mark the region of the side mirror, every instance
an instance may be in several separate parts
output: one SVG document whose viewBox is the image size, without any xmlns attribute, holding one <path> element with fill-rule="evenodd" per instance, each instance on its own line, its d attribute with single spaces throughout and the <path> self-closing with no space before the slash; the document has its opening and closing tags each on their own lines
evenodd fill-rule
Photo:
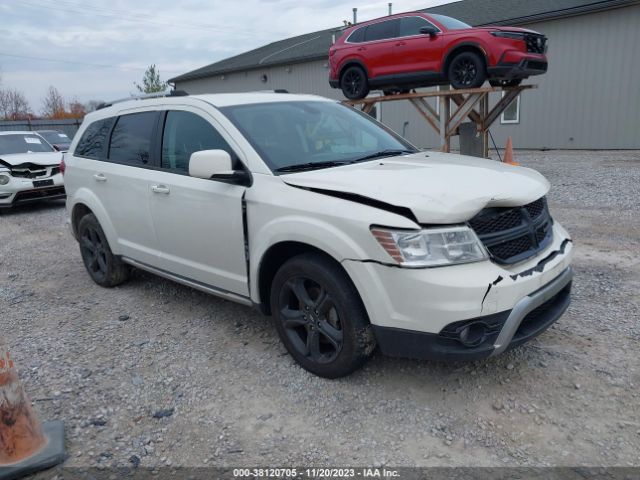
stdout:
<svg viewBox="0 0 640 480">
<path fill-rule="evenodd" d="M 427 34 L 431 36 L 432 37 L 436 35 L 439 32 L 437 28 L 431 25 L 427 26 L 425 26 L 420 28 L 419 32 L 422 34 Z"/>
<path fill-rule="evenodd" d="M 251 176 L 246 170 L 233 170 L 231 157 L 228 152 L 221 150 L 204 150 L 192 153 L 189 163 L 189 175 L 196 178 L 216 180 L 221 182 L 249 186 L 251 183 Z"/>
</svg>

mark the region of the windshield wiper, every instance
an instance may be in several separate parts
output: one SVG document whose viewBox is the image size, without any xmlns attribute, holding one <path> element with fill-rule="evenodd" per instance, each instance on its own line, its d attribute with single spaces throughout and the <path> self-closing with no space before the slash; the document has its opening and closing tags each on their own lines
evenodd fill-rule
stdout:
<svg viewBox="0 0 640 480">
<path fill-rule="evenodd" d="M 324 162 L 311 162 L 307 163 L 290 165 L 278 168 L 273 171 L 277 172 L 293 172 L 318 169 L 327 168 L 344 165 L 351 162 L 345 161 L 326 161 Z"/>
<path fill-rule="evenodd" d="M 378 158 L 394 156 L 404 154 L 410 154 L 417 153 L 416 151 L 405 149 L 388 149 L 380 151 L 365 156 L 350 160 L 349 163 L 355 163 L 364 161 Z"/>
</svg>

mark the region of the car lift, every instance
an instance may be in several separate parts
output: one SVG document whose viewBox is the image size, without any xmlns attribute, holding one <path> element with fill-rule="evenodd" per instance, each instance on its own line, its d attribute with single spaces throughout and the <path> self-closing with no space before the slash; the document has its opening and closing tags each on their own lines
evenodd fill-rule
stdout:
<svg viewBox="0 0 640 480">
<path fill-rule="evenodd" d="M 450 152 L 451 137 L 460 134 L 459 128 L 465 119 L 469 118 L 476 126 L 476 134 L 482 134 L 483 148 L 483 157 L 488 158 L 489 145 L 488 141 L 489 129 L 503 112 L 522 91 L 538 87 L 534 85 L 521 85 L 516 87 L 486 87 L 470 89 L 448 90 L 401 94 L 381 96 L 373 96 L 358 100 L 344 100 L 343 103 L 353 106 L 362 105 L 361 110 L 365 113 L 370 113 L 377 103 L 393 101 L 407 100 L 413 105 L 432 128 L 438 132 L 440 140 L 440 150 L 444 152 Z M 490 111 L 489 107 L 489 95 L 494 92 L 504 92 L 502 97 Z M 425 100 L 432 97 L 437 98 L 440 103 L 440 114 Z M 451 100 L 455 105 L 454 112 L 451 108 Z M 479 109 L 474 108 L 479 104 Z"/>
</svg>

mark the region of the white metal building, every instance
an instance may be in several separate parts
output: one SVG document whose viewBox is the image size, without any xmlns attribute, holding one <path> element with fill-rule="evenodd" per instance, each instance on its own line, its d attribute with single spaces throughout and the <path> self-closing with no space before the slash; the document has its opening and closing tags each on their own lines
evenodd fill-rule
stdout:
<svg viewBox="0 0 640 480">
<path fill-rule="evenodd" d="M 549 38 L 549 72 L 545 75 L 531 78 L 525 82 L 537 84 L 539 89 L 525 92 L 503 115 L 500 122 L 494 125 L 492 133 L 498 145 L 504 145 L 507 137 L 512 135 L 516 148 L 603 149 L 640 149 L 640 0 L 463 0 L 425 10 L 454 17 L 473 25 L 508 25 L 521 26 L 541 32 Z M 330 29 L 282 40 L 170 79 L 176 88 L 195 94 L 277 89 L 285 89 L 293 93 L 311 93 L 339 99 L 342 92 L 330 88 L 328 82 L 327 53 L 334 34 L 340 35 L 339 29 Z M 438 145 L 437 136 L 407 101 L 385 103 L 376 114 L 382 121 L 419 147 L 434 147 Z"/>
</svg>

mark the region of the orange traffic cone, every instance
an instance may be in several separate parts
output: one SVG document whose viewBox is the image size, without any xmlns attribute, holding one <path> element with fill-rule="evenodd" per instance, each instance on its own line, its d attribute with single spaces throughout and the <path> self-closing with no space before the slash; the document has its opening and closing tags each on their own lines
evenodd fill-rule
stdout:
<svg viewBox="0 0 640 480">
<path fill-rule="evenodd" d="M 64 428 L 61 422 L 51 422 L 41 427 L 20 383 L 13 361 L 0 338 L 0 479 L 16 479 L 61 463 L 65 459 L 64 444 Z"/>
<path fill-rule="evenodd" d="M 514 160 L 513 145 L 512 138 L 510 137 L 509 136 L 506 144 L 504 157 L 503 162 L 504 163 L 515 166 L 517 166 L 520 164 Z"/>
</svg>

